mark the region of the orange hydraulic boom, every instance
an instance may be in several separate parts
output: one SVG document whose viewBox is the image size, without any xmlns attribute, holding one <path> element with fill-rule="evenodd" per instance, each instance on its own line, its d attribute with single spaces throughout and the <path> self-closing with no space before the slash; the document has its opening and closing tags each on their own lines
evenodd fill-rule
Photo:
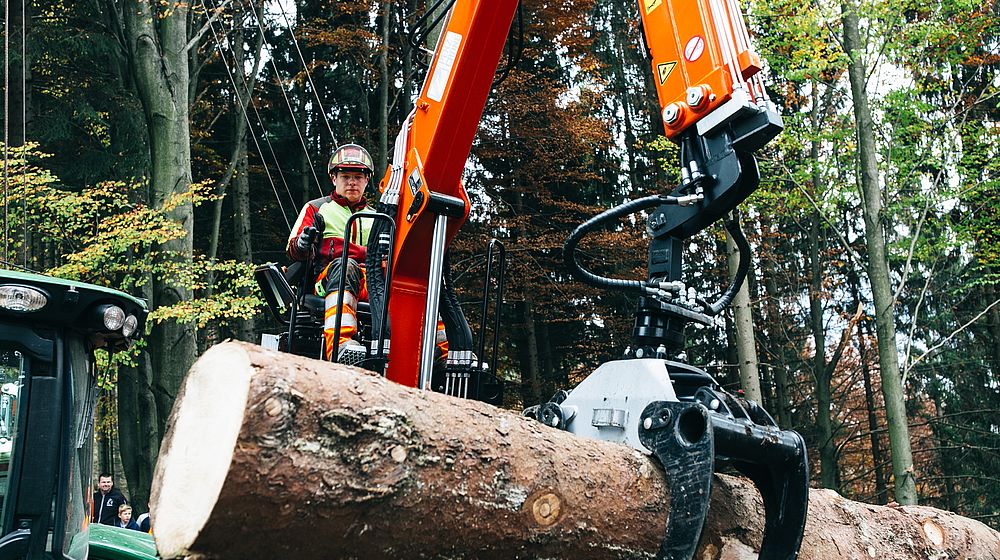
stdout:
<svg viewBox="0 0 1000 560">
<path fill-rule="evenodd" d="M 395 217 L 397 224 L 389 310 L 391 329 L 387 378 L 407 386 L 429 387 L 444 253 L 468 214 L 470 205 L 461 177 L 519 0 L 454 0 L 415 108 L 397 137 L 391 167 L 380 185 L 382 210 Z M 693 125 L 705 122 L 705 132 L 747 112 L 756 114 L 767 99 L 759 76 L 760 60 L 750 47 L 747 32 L 735 0 L 638 0 L 667 135 L 678 142 Z M 686 160 L 683 165 L 685 175 L 696 181 L 705 171 Z M 694 146 L 685 151 L 692 161 L 701 150 Z M 719 217 L 709 213 L 706 225 Z"/>
</svg>

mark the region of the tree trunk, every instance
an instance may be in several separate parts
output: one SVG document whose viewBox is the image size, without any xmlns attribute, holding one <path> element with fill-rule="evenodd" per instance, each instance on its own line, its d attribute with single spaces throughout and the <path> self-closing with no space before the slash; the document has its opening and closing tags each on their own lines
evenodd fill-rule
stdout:
<svg viewBox="0 0 1000 560">
<path fill-rule="evenodd" d="M 844 49 L 850 59 L 848 71 L 850 80 L 858 142 L 858 152 L 860 160 L 860 184 L 865 226 L 865 238 L 868 255 L 868 275 L 873 295 L 882 390 L 884 396 L 895 487 L 895 500 L 902 505 L 917 504 L 915 477 L 905 404 L 905 397 L 900 374 L 894 317 L 894 300 L 890 283 L 885 230 L 882 217 L 882 194 L 879 181 L 874 126 L 866 88 L 867 68 L 861 56 L 864 46 L 860 39 L 859 20 L 856 6 L 845 2 L 842 6 L 844 34 Z"/>
<path fill-rule="evenodd" d="M 732 305 L 736 337 L 736 345 L 740 386 L 748 399 L 763 404 L 763 396 L 761 388 L 755 339 L 755 334 L 749 292 L 749 278 L 740 286 Z M 734 276 L 739 265 L 739 253 L 732 238 L 727 231 L 726 236 L 727 262 L 730 274 Z"/>
<path fill-rule="evenodd" d="M 526 407 L 541 403 L 543 398 L 548 398 L 548 394 L 543 396 L 542 389 L 541 370 L 532 302 L 525 299 L 522 303 L 524 329 L 523 338 L 525 346 L 523 355 L 527 363 L 522 365 L 527 367 L 528 379 L 522 381 L 527 390 L 526 394 L 531 400 L 523 403 Z"/>
<path fill-rule="evenodd" d="M 233 197 L 234 211 L 234 256 L 237 261 L 245 263 L 253 263 L 251 218 L 248 152 L 246 134 L 240 140 L 239 152 L 234 179 Z M 235 337 L 240 340 L 251 342 L 255 341 L 255 321 L 252 316 L 245 319 L 237 319 L 235 329 Z M 241 295 L 245 296 L 249 295 L 249 290 L 245 289 Z"/>
<path fill-rule="evenodd" d="M 8 2 L 10 21 L 9 28 L 9 65 L 7 79 L 9 90 L 9 106 L 5 108 L 3 118 L 7 121 L 10 147 L 21 147 L 26 141 L 26 132 L 31 120 L 31 70 L 26 45 L 31 26 L 30 2 Z M 28 251 L 26 239 L 22 251 Z"/>
<path fill-rule="evenodd" d="M 389 66 L 388 62 L 389 54 L 390 31 L 393 24 L 393 1 L 385 0 L 382 4 L 382 42 L 379 59 L 380 80 L 379 87 L 379 107 L 378 140 L 375 175 L 372 181 L 378 181 L 387 167 L 388 156 L 390 84 L 393 79 L 389 72 Z"/>
<path fill-rule="evenodd" d="M 472 558 L 652 558 L 659 547 L 670 505 L 670 491 L 658 465 L 645 454 L 618 444 L 583 439 L 489 405 L 406 388 L 357 369 L 273 352 L 244 343 L 225 343 L 206 352 L 185 381 L 160 458 L 153 495 L 154 533 L 161 556 L 165 558 Z M 886 560 L 934 557 L 996 559 L 1000 553 L 1000 535 L 981 523 L 928 507 L 887 508 L 850 502 L 830 491 L 813 491 L 800 560 L 876 557 Z M 751 558 L 764 521 L 761 502 L 746 480 L 717 475 L 714 482 L 711 510 L 700 545 L 698 559 Z"/>
<path fill-rule="evenodd" d="M 824 318 L 824 311 L 821 297 L 824 292 L 822 278 L 822 268 L 820 260 L 820 251 L 821 235 L 819 226 L 821 218 L 818 212 L 813 211 L 811 215 L 808 242 L 808 255 L 810 270 L 810 288 L 809 292 L 810 314 L 810 323 L 815 349 L 812 367 L 815 384 L 815 393 L 817 406 L 816 425 L 820 459 L 821 483 L 824 488 L 837 489 L 838 470 L 836 445 L 833 436 L 831 380 L 833 368 L 827 368 L 826 353 L 826 328 Z M 816 141 L 813 145 L 814 156 L 818 157 Z M 814 163 L 818 163 L 814 157 Z"/>
<path fill-rule="evenodd" d="M 119 375 L 118 394 L 119 423 L 118 434 L 123 469 L 127 486 L 130 490 L 129 501 L 135 510 L 134 517 L 149 510 L 149 500 L 155 462 L 159 449 L 160 436 L 157 430 L 156 408 L 151 386 L 153 377 L 147 353 L 143 353 L 137 361 L 137 366 L 133 368 L 123 368 Z"/>
<path fill-rule="evenodd" d="M 137 0 L 129 3 L 124 10 L 126 31 L 132 56 L 133 72 L 146 118 L 150 143 L 150 189 L 152 207 L 162 209 L 171 196 L 187 191 L 191 183 L 190 154 L 187 42 L 187 4 L 175 4 L 162 13 L 148 0 Z M 157 418 L 166 420 L 183 378 L 196 357 L 196 340 L 194 324 L 168 320 L 155 325 L 149 338 L 149 350 L 155 375 L 155 394 Z M 162 257 L 181 267 L 189 267 L 192 259 L 193 211 L 191 202 L 182 202 L 165 212 L 166 216 L 182 225 L 186 231 L 185 237 L 164 243 L 159 248 Z M 171 305 L 192 299 L 191 290 L 171 274 L 154 274 L 152 308 Z M 165 433 L 166 425 L 160 425 L 160 433 Z"/>
<path fill-rule="evenodd" d="M 868 428 L 875 481 L 875 494 L 874 499 L 876 504 L 886 504 L 888 500 L 888 494 L 883 466 L 886 462 L 882 449 L 879 435 L 880 431 L 876 410 L 875 394 L 872 382 L 871 371 L 868 353 L 869 320 L 863 320 L 858 322 L 856 326 L 858 341 L 860 363 L 864 386 Z M 857 274 L 852 272 L 847 275 L 856 307 L 861 305 L 860 282 Z"/>
</svg>

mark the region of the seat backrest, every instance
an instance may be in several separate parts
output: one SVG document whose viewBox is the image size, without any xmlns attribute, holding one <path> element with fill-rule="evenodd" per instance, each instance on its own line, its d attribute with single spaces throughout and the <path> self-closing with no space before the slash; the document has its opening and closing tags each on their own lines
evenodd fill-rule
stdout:
<svg viewBox="0 0 1000 560">
<path fill-rule="evenodd" d="M 265 302 L 273 316 L 281 323 L 288 324 L 288 313 L 295 296 L 293 291 L 284 273 L 276 263 L 268 263 L 255 268 L 254 277 L 260 289 Z"/>
</svg>

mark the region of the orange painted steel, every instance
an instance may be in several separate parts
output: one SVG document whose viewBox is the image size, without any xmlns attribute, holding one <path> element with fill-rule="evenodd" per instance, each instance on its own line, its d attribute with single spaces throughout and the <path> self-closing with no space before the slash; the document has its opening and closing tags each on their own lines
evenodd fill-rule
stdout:
<svg viewBox="0 0 1000 560">
<path fill-rule="evenodd" d="M 406 139 L 404 169 L 395 171 L 402 176 L 398 208 L 393 279 L 390 296 L 391 340 L 387 378 L 408 386 L 418 386 L 424 308 L 427 295 L 432 231 L 436 216 L 427 209 L 430 191 L 465 200 L 465 217 L 449 219 L 445 245 L 449 246 L 468 214 L 470 204 L 461 178 L 519 0 L 457 0 L 440 36 L 432 64 L 417 101 L 413 122 Z M 664 124 L 668 137 L 674 138 L 730 98 L 735 87 L 747 88 L 751 99 L 756 97 L 754 84 L 748 81 L 760 70 L 760 58 L 750 49 L 745 26 L 734 0 L 638 0 L 661 109 L 676 107 L 678 114 L 676 122 Z M 703 97 L 700 103 L 690 104 L 692 92 Z M 391 181 L 392 172 L 381 182 L 383 191 Z"/>
<path fill-rule="evenodd" d="M 407 141 L 407 154 L 398 208 L 396 249 L 390 298 L 391 338 L 387 378 L 408 386 L 417 386 L 418 381 L 424 305 L 426 300 L 432 231 L 436 216 L 427 210 L 429 191 L 464 199 L 467 217 L 470 205 L 461 179 L 517 5 L 518 0 L 458 0 L 441 34 L 429 72 L 415 105 L 416 109 Z M 450 244 L 465 219 L 449 219 L 445 245 Z M 412 201 L 422 191 L 424 203 L 411 214 Z"/>
<path fill-rule="evenodd" d="M 673 138 L 730 99 L 735 88 L 744 87 L 753 92 L 750 97 L 756 97 L 753 84 L 747 82 L 760 71 L 761 59 L 750 47 L 742 15 L 733 0 L 639 0 L 639 9 L 647 42 L 652 60 L 652 69 L 661 110 L 671 107 L 678 114 L 673 122 L 663 119 L 667 136 Z M 689 94 L 692 90 L 699 91 L 703 99 L 695 105 L 690 102 Z M 737 68 L 739 74 L 734 74 L 729 61 Z"/>
</svg>

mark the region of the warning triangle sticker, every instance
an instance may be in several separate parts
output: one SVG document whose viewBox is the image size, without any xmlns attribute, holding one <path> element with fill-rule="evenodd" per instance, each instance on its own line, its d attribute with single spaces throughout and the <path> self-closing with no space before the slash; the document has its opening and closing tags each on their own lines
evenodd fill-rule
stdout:
<svg viewBox="0 0 1000 560">
<path fill-rule="evenodd" d="M 670 75 L 677 64 L 676 60 L 671 62 L 661 63 L 657 65 L 657 69 L 659 81 L 660 84 L 663 85 Z"/>
</svg>

